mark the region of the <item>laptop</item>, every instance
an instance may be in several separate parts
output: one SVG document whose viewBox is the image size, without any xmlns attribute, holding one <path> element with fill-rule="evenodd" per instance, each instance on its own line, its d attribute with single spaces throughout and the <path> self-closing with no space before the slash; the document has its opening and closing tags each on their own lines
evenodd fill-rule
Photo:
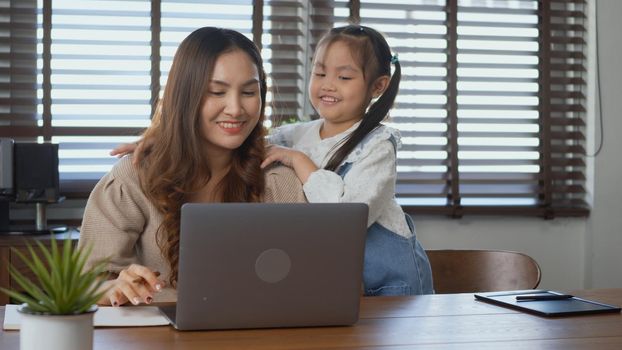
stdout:
<svg viewBox="0 0 622 350">
<path fill-rule="evenodd" d="M 367 204 L 357 203 L 187 203 L 181 209 L 180 250 L 176 305 L 161 308 L 177 330 L 192 330 L 291 327 L 351 325 L 358 321 L 368 209 Z"/>
</svg>

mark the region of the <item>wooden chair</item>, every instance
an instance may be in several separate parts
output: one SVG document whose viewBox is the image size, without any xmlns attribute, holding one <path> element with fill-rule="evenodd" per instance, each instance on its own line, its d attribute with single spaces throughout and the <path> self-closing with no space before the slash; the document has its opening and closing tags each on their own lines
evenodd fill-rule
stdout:
<svg viewBox="0 0 622 350">
<path fill-rule="evenodd" d="M 426 250 L 432 269 L 435 292 L 439 294 L 454 293 L 467 293 L 509 290 L 532 289 L 536 288 L 540 282 L 541 272 L 539 265 L 534 259 L 525 254 L 511 251 L 489 250 Z"/>
</svg>

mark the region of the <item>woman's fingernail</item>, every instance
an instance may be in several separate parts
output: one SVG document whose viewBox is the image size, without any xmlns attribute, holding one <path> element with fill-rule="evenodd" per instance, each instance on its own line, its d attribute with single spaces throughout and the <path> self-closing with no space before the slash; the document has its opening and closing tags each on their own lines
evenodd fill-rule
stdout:
<svg viewBox="0 0 622 350">
<path fill-rule="evenodd" d="M 153 298 L 150 296 L 149 295 L 146 299 L 146 303 L 149 304 L 152 302 Z"/>
<path fill-rule="evenodd" d="M 138 305 L 140 302 L 139 298 L 138 297 L 134 297 L 132 300 L 132 301 L 134 305 Z"/>
<path fill-rule="evenodd" d="M 158 282 L 155 286 L 156 290 L 159 291 L 162 289 L 162 285 L 159 283 Z"/>
</svg>

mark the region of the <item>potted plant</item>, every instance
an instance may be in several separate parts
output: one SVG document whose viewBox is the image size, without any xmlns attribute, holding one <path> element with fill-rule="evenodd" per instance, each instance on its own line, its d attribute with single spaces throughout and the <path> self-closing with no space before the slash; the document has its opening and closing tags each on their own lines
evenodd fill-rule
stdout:
<svg viewBox="0 0 622 350">
<path fill-rule="evenodd" d="M 106 292 L 101 288 L 104 280 L 101 276 L 105 269 L 106 261 L 102 261 L 89 270 L 84 269 L 86 261 L 92 249 L 81 250 L 75 247 L 70 239 L 66 239 L 61 246 L 52 236 L 50 249 L 37 240 L 38 250 L 28 244 L 29 257 L 14 248 L 12 250 L 25 264 L 37 281 L 35 282 L 27 278 L 13 266 L 9 266 L 10 275 L 24 292 L 1 289 L 15 300 L 23 303 L 18 310 L 21 314 L 20 337 L 20 349 L 25 350 L 38 349 L 61 350 L 75 350 L 93 349 L 93 316 L 97 308 L 96 303 Z"/>
</svg>

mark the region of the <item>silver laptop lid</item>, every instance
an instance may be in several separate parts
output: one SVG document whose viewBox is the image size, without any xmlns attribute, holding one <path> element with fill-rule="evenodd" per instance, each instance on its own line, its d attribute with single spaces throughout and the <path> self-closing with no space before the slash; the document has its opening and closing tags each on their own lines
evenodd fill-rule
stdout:
<svg viewBox="0 0 622 350">
<path fill-rule="evenodd" d="M 368 207 L 362 203 L 269 204 L 247 203 L 229 203 L 207 204 L 192 203 L 183 205 L 181 214 L 180 253 L 175 327 L 182 330 L 344 325 L 354 324 L 358 319 Z"/>
</svg>

